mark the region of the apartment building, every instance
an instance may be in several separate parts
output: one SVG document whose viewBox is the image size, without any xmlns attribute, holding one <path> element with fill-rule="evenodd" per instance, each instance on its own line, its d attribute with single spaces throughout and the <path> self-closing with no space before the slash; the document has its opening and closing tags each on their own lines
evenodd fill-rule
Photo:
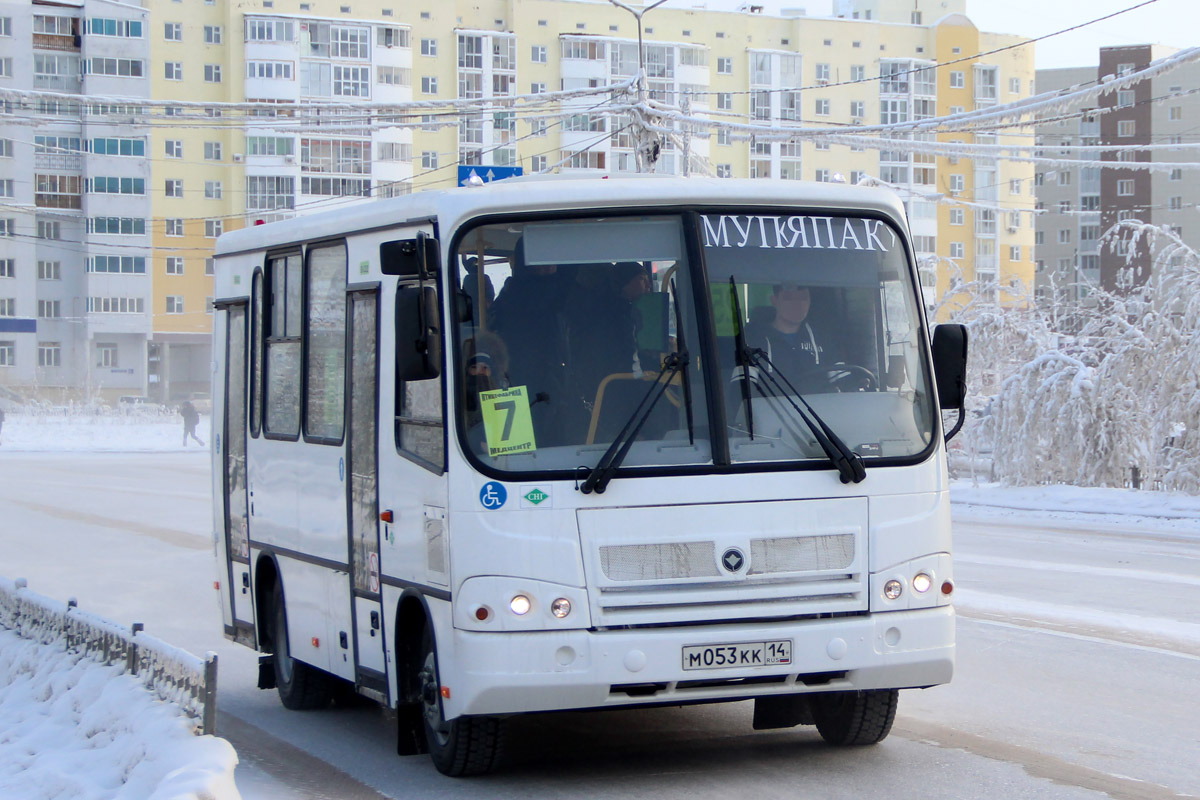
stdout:
<svg viewBox="0 0 1200 800">
<path fill-rule="evenodd" d="M 149 220 L 151 163 L 145 148 L 147 129 L 139 100 L 149 97 L 147 27 L 148 10 L 109 0 L 82 0 L 78 2 L 0 2 L 0 89 L 24 89 L 47 93 L 24 103 L 0 97 L 0 295 L 0 382 L 7 386 L 33 387 L 66 398 L 80 388 L 115 395 L 141 392 L 147 384 L 147 344 L 152 330 Z M 80 102 L 79 95 L 121 96 L 121 104 Z"/>
<path fill-rule="evenodd" d="M 1016 301 L 1012 286 L 1033 282 L 1032 168 L 914 151 L 913 143 L 995 144 L 996 134 L 970 132 L 899 135 L 890 147 L 755 135 L 738 128 L 662 122 L 670 131 L 647 145 L 628 114 L 606 112 L 607 106 L 636 98 L 604 92 L 539 106 L 537 94 L 598 88 L 628 81 L 645 64 L 649 100 L 680 106 L 692 115 L 722 122 L 829 130 L 931 118 L 1018 100 L 1033 92 L 1033 48 L 1017 36 L 979 32 L 963 13 L 965 0 L 846 0 L 833 18 L 660 7 L 644 15 L 642 52 L 634 15 L 609 3 L 578 0 L 484 0 L 444 3 L 337 0 L 145 0 L 145 9 L 112 2 L 138 18 L 139 88 L 105 84 L 104 94 L 152 98 L 151 108 L 122 103 L 105 121 L 142 140 L 142 211 L 122 210 L 114 235 L 80 227 L 66 238 L 79 250 L 110 241 L 139 248 L 143 359 L 131 380 L 161 399 L 205 387 L 209 379 L 212 242 L 224 230 L 384 196 L 455 185 L 459 165 L 521 167 L 526 171 L 591 169 L 719 176 L 852 182 L 874 177 L 896 187 L 906 201 L 930 303 L 965 282 L 1000 303 Z M 30 6 L 2 0 L 14 41 L 32 46 Z M 41 115 L 21 105 L 0 127 L 15 143 Z M 29 384 L 32 351 L 12 355 L 16 369 L 0 369 L 0 381 Z M 409 106 L 392 112 L 380 105 L 452 100 L 480 102 L 463 108 Z M 115 200 L 80 189 L 82 206 Z M 101 0 L 81 0 L 75 17 L 84 20 Z M 31 214 L 10 212 L 15 224 L 33 231 Z M 485 108 L 491 99 L 519 97 L 523 102 Z M 81 177 L 101 166 L 86 152 Z M 25 86 L 5 72 L 0 89 Z M 1032 136 L 1017 128 L 1004 136 Z"/>
<path fill-rule="evenodd" d="M 1128 235 L 1105 240 L 1103 235 L 1123 220 L 1135 220 L 1170 229 L 1192 248 L 1200 248 L 1200 226 L 1193 219 L 1200 200 L 1200 187 L 1185 180 L 1183 166 L 1155 171 L 1120 167 L 1121 162 L 1150 162 L 1166 165 L 1194 160 L 1186 151 L 1167 149 L 1172 145 L 1196 142 L 1195 126 L 1200 117 L 1200 99 L 1184 90 L 1200 85 L 1200 65 L 1188 64 L 1122 90 L 1101 95 L 1092 113 L 1038 126 L 1037 139 L 1041 154 L 1077 159 L 1067 148 L 1073 145 L 1138 146 L 1151 149 L 1105 152 L 1101 158 L 1113 166 L 1039 168 L 1036 178 L 1038 186 L 1037 251 L 1037 293 L 1043 301 L 1069 305 L 1085 298 L 1095 287 L 1124 293 L 1146 282 L 1154 265 L 1146 242 L 1131 246 Z M 1045 91 L 1087 86 L 1109 75 L 1126 75 L 1176 51 L 1156 45 L 1100 48 L 1098 66 L 1038 71 L 1038 86 Z"/>
</svg>

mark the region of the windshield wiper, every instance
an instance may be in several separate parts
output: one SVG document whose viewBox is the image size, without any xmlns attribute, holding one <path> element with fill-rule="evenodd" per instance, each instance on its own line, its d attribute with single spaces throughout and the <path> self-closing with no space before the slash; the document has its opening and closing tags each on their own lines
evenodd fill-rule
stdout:
<svg viewBox="0 0 1200 800">
<path fill-rule="evenodd" d="M 850 449 L 845 443 L 826 423 L 784 375 L 776 370 L 774 365 L 766 354 L 759 348 L 747 348 L 742 354 L 743 358 L 756 366 L 760 376 L 768 381 L 776 394 L 784 397 L 811 431 L 816 440 L 839 473 L 842 483 L 859 483 L 866 478 L 865 467 L 861 457 Z M 780 381 L 791 393 L 784 392 Z M 796 400 L 803 405 L 803 409 L 797 404 Z"/>
<path fill-rule="evenodd" d="M 742 372 L 741 388 L 748 432 L 750 440 L 754 439 L 753 413 L 749 369 L 750 365 L 749 352 L 746 342 L 742 321 L 741 308 L 733 275 L 731 275 L 729 281 L 733 320 L 735 331 L 735 364 L 741 366 Z"/>
<path fill-rule="evenodd" d="M 603 493 L 615 472 L 626 456 L 633 443 L 657 402 L 662 397 L 668 384 L 688 364 L 688 355 L 685 350 L 667 355 L 664 361 L 662 370 L 614 440 L 579 488 L 582 493 L 587 494 L 592 492 Z"/>
</svg>

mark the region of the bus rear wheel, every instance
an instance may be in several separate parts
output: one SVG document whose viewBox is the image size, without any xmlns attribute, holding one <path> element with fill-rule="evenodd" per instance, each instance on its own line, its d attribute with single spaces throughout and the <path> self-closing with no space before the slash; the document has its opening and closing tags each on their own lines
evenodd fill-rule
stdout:
<svg viewBox="0 0 1200 800">
<path fill-rule="evenodd" d="M 331 677 L 328 673 L 291 657 L 287 628 L 287 621 L 282 584 L 276 583 L 272 592 L 272 624 L 273 662 L 276 685 L 281 702 L 287 708 L 293 710 L 307 710 L 327 707 L 332 699 L 333 686 Z"/>
<path fill-rule="evenodd" d="M 886 738 L 892 728 L 898 703 L 898 689 L 819 693 L 810 696 L 810 705 L 818 732 L 827 743 L 839 746 L 855 746 L 876 744 Z"/>
<path fill-rule="evenodd" d="M 438 669 L 436 649 L 432 635 L 427 626 L 422 642 L 422 653 L 417 683 L 420 696 L 426 743 L 431 757 L 438 771 L 448 776 L 459 777 L 485 774 L 495 769 L 501 763 L 506 722 L 499 718 L 462 716 L 450 721 L 445 720 L 441 703 L 441 686 Z"/>
</svg>

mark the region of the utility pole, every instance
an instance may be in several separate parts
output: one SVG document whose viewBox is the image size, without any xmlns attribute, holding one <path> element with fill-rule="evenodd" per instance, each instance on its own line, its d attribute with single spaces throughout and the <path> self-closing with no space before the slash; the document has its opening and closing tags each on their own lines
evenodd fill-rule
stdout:
<svg viewBox="0 0 1200 800">
<path fill-rule="evenodd" d="M 668 0 L 657 0 L 651 4 L 640 9 L 636 9 L 618 0 L 609 0 L 612 4 L 633 14 L 637 23 L 639 59 L 639 73 L 637 83 L 637 95 L 638 109 L 633 112 L 634 124 L 638 129 L 635 151 L 635 163 L 639 173 L 648 171 L 657 160 L 661 147 L 658 137 L 651 133 L 645 123 L 646 104 L 647 96 L 645 58 L 642 18 L 644 14 L 664 4 Z"/>
</svg>

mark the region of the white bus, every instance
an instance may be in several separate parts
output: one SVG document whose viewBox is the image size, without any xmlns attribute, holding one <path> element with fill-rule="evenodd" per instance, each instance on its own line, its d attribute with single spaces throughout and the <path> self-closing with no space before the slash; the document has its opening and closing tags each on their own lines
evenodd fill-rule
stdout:
<svg viewBox="0 0 1200 800">
<path fill-rule="evenodd" d="M 942 408 L 961 410 L 967 336 L 960 326 L 927 327 L 902 204 L 888 191 L 826 184 L 617 176 L 506 180 L 481 187 L 415 194 L 226 233 L 216 246 L 214 519 L 225 635 L 261 652 L 259 680 L 293 710 L 323 707 L 339 692 L 354 691 L 398 710 L 400 754 L 427 752 L 446 775 L 481 774 L 497 765 L 507 717 L 528 712 L 753 700 L 756 729 L 812 724 L 835 745 L 872 744 L 889 734 L 900 690 L 949 682 L 954 658 L 950 519 Z"/>
</svg>

